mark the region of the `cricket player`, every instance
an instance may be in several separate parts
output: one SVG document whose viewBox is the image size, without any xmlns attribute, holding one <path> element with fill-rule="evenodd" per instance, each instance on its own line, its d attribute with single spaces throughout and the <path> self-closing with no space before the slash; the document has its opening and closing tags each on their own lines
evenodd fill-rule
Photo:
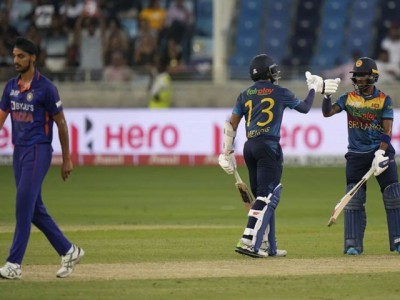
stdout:
<svg viewBox="0 0 400 300">
<path fill-rule="evenodd" d="M 61 278 L 69 276 L 72 272 L 75 264 L 83 257 L 85 251 L 68 241 L 55 222 L 47 212 L 41 196 L 42 185 L 51 163 L 53 149 L 52 144 L 53 123 L 55 122 L 58 128 L 58 133 L 62 149 L 62 157 L 61 176 L 63 180 L 67 179 L 73 168 L 69 150 L 69 141 L 67 124 L 64 116 L 62 104 L 57 89 L 51 81 L 39 73 L 35 68 L 38 51 L 36 45 L 31 41 L 22 37 L 18 37 L 13 49 L 14 67 L 20 75 L 8 81 L 0 100 L 0 130 L 9 114 L 11 118 L 12 128 L 12 141 L 15 146 L 13 154 L 13 166 L 16 188 L 16 224 L 13 241 L 6 263 L 0 270 L 0 276 L 7 279 L 19 279 L 22 273 L 21 264 L 26 250 L 30 235 L 32 223 L 43 232 L 53 247 L 61 257 L 61 266 L 56 275 Z"/>
<path fill-rule="evenodd" d="M 279 204 L 282 186 L 280 182 L 282 175 L 283 155 L 280 143 L 280 132 L 283 115 L 285 108 L 293 109 L 301 113 L 308 113 L 312 106 L 316 92 L 330 95 L 336 92 L 340 80 L 328 79 L 324 81 L 321 78 L 306 72 L 309 93 L 302 102 L 289 90 L 278 85 L 280 74 L 278 67 L 268 55 L 261 54 L 254 57 L 251 61 L 249 70 L 250 76 L 254 83 L 239 94 L 230 119 L 225 123 L 223 152 L 219 157 L 219 164 L 226 173 L 232 174 L 236 166 L 233 144 L 237 128 L 243 116 L 245 117 L 245 125 L 247 140 L 244 146 L 243 152 L 249 175 L 251 190 L 256 199 L 248 214 L 248 222 L 243 234 L 236 247 L 235 252 L 257 258 L 264 258 L 270 256 L 286 256 L 287 250 L 277 250 L 275 235 L 275 210 Z"/>
<path fill-rule="evenodd" d="M 345 156 L 346 160 L 346 170 L 347 192 L 355 185 L 372 166 L 383 197 L 383 201 L 386 213 L 389 237 L 389 245 L 390 251 L 396 251 L 400 253 L 400 187 L 395 159 L 395 150 L 391 143 L 391 139 L 393 119 L 393 106 L 392 99 L 377 88 L 375 84 L 379 78 L 379 73 L 375 61 L 367 57 L 360 57 L 354 64 L 351 78 L 355 91 L 349 92 L 341 96 L 332 104 L 330 95 L 325 95 L 322 106 L 322 112 L 325 117 L 330 117 L 343 111 L 347 112 L 348 138 L 348 151 Z M 344 253 L 348 255 L 360 255 L 363 251 L 363 240 L 367 222 L 365 209 L 366 197 L 366 185 L 364 185 L 344 208 Z"/>
</svg>

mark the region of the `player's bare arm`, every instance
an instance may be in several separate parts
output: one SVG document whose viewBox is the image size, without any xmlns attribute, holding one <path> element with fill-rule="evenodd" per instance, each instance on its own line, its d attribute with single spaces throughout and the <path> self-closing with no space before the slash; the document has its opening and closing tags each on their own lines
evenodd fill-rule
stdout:
<svg viewBox="0 0 400 300">
<path fill-rule="evenodd" d="M 66 180 L 72 171 L 73 167 L 72 161 L 70 156 L 69 145 L 68 127 L 65 118 L 64 114 L 62 111 L 57 114 L 53 116 L 53 118 L 58 128 L 58 133 L 61 146 L 62 150 L 62 154 L 63 162 L 61 168 L 61 175 L 64 181 Z"/>
<path fill-rule="evenodd" d="M 5 122 L 5 120 L 6 120 L 9 113 L 8 111 L 6 112 L 0 109 L 0 128 L 1 130 L 3 126 Z"/>
<path fill-rule="evenodd" d="M 232 126 L 233 130 L 235 130 L 236 131 L 241 120 L 241 116 L 234 114 L 232 114 L 230 120 L 230 122 Z"/>
</svg>

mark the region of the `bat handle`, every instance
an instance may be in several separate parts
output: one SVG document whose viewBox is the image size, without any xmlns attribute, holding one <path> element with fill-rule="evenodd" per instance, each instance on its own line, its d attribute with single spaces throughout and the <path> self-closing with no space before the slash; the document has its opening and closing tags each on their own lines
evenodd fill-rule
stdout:
<svg viewBox="0 0 400 300">
<path fill-rule="evenodd" d="M 234 170 L 234 174 L 235 178 L 238 183 L 242 183 L 243 182 L 236 168 Z"/>
</svg>

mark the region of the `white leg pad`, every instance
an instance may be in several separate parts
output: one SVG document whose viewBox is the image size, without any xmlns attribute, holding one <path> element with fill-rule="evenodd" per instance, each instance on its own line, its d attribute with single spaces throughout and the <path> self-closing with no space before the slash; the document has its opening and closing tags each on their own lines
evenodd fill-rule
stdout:
<svg viewBox="0 0 400 300">
<path fill-rule="evenodd" d="M 270 199 L 272 195 L 271 193 L 268 197 L 257 197 L 255 201 L 259 200 L 265 202 L 266 204 L 262 210 L 258 210 L 250 209 L 248 215 L 249 217 L 253 217 L 257 219 L 254 229 L 250 228 L 246 228 L 244 232 L 245 235 L 251 235 L 253 236 L 252 243 L 253 247 L 255 244 L 258 230 L 260 229 L 264 215 L 268 208 L 268 204 L 270 203 Z M 266 236 L 266 240 L 268 240 L 269 226 L 267 226 L 266 234 L 264 234 L 264 236 L 263 241 Z"/>
</svg>

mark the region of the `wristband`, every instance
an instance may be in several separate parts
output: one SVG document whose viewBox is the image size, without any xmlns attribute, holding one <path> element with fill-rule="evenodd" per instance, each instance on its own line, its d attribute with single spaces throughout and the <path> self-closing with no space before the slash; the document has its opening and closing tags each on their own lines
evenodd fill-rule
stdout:
<svg viewBox="0 0 400 300">
<path fill-rule="evenodd" d="M 390 136 L 386 134 L 382 134 L 381 138 L 381 142 L 383 142 L 387 144 L 390 144 L 391 140 L 391 136 Z"/>
</svg>

